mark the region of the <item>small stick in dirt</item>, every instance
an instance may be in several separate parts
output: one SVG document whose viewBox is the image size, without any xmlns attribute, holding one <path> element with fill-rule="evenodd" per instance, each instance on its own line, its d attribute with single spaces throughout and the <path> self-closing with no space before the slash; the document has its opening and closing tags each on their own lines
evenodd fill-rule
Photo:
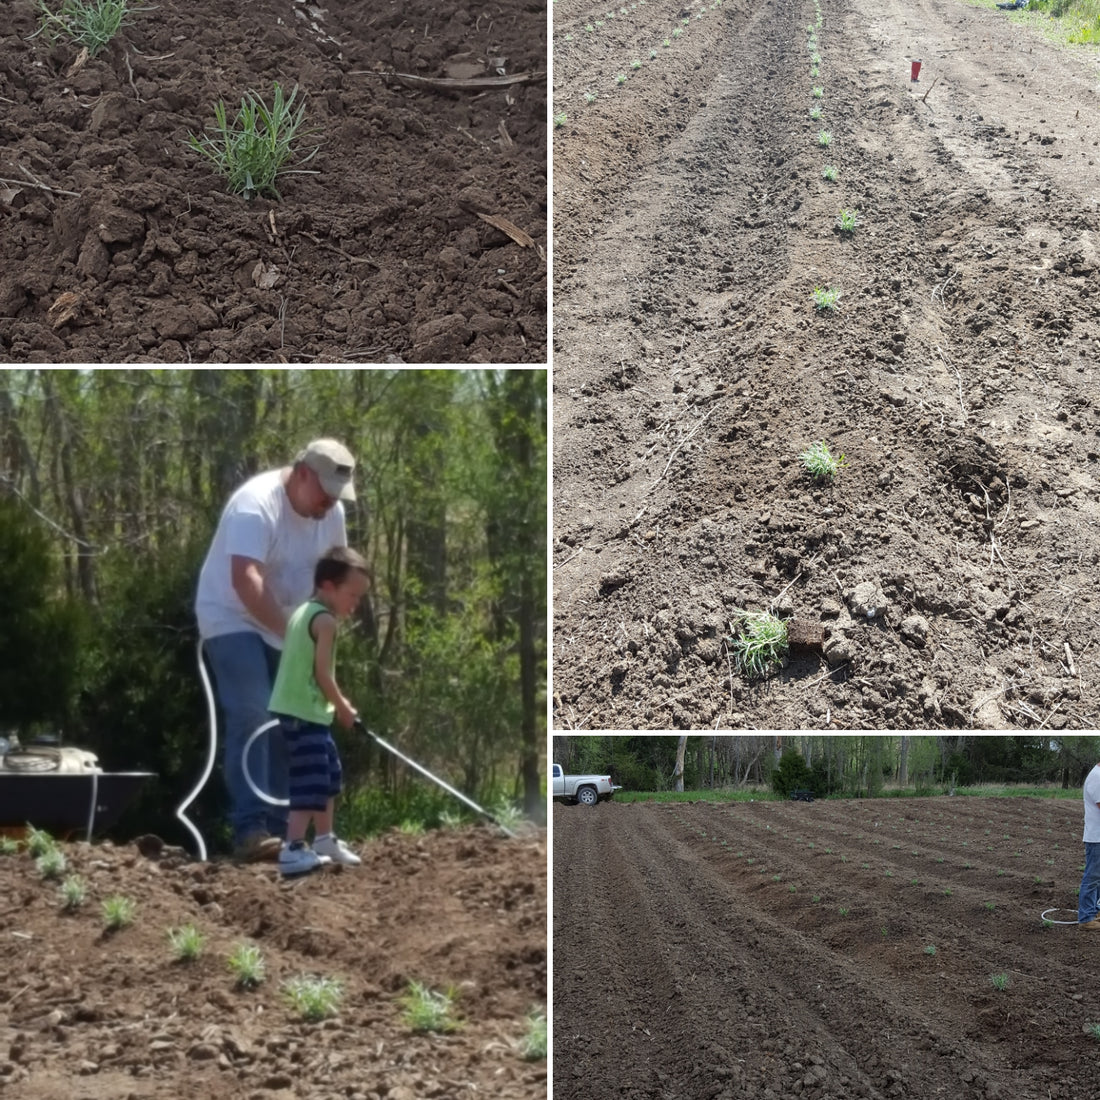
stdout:
<svg viewBox="0 0 1100 1100">
<path fill-rule="evenodd" d="M 667 473 L 677 452 L 690 440 L 703 425 L 716 409 L 716 405 L 704 415 L 696 426 L 677 445 L 670 454 L 665 467 L 661 474 L 648 488 L 653 488 L 662 480 Z"/>
<path fill-rule="evenodd" d="M 939 77 L 936 77 L 931 85 L 922 97 L 921 101 L 923 104 L 927 100 L 928 96 L 935 86 L 938 81 Z"/>
<path fill-rule="evenodd" d="M 479 211 L 474 211 L 479 218 L 503 232 L 522 247 L 533 247 L 534 241 L 528 234 L 502 215 L 486 214 Z"/>
<path fill-rule="evenodd" d="M 387 80 L 394 80 L 410 88 L 445 92 L 464 91 L 485 91 L 533 81 L 546 75 L 538 72 L 521 73 L 508 76 L 489 76 L 468 78 L 430 77 L 393 72 L 379 73 L 368 71 L 353 71 L 350 75 L 367 75 L 378 76 Z"/>
<path fill-rule="evenodd" d="M 313 235 L 308 233 L 302 234 L 320 246 L 335 252 L 351 262 L 356 263 L 364 263 L 369 265 L 380 271 L 382 270 L 381 265 L 369 258 L 353 256 L 342 249 Z"/>
<path fill-rule="evenodd" d="M 40 182 L 32 175 L 20 166 L 19 169 L 33 181 L 29 183 L 23 180 L 0 178 L 0 183 L 9 184 L 13 186 L 26 187 L 28 186 L 54 194 L 75 197 L 81 197 L 80 193 L 73 192 L 51 187 Z"/>
<path fill-rule="evenodd" d="M 129 52 L 123 55 L 128 75 L 128 81 L 133 91 L 138 102 L 142 102 L 142 98 L 139 93 L 134 82 L 133 72 L 129 58 Z"/>
<path fill-rule="evenodd" d="M 1071 676 L 1077 677 L 1077 672 L 1072 652 L 1069 643 L 1065 641 L 1064 646 L 1068 666 L 1068 670 Z"/>
</svg>

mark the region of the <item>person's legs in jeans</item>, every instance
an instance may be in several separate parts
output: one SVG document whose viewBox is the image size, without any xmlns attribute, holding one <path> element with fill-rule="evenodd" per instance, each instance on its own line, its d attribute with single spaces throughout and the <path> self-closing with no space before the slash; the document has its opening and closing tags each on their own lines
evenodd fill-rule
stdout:
<svg viewBox="0 0 1100 1100">
<path fill-rule="evenodd" d="M 1078 919 L 1080 923 L 1091 921 L 1100 914 L 1100 842 L 1086 842 L 1084 846 L 1085 850 L 1085 868 L 1079 893 Z"/>
<path fill-rule="evenodd" d="M 245 779 L 242 761 L 243 748 L 252 732 L 269 718 L 268 706 L 280 653 L 266 644 L 256 632 L 239 632 L 205 640 L 204 649 L 214 674 L 217 695 L 223 717 L 222 739 L 224 775 L 231 803 L 229 816 L 235 844 L 252 834 L 266 832 L 276 836 L 284 835 L 286 809 L 270 806 L 252 792 Z M 277 727 L 254 741 L 249 753 L 249 771 L 258 786 L 273 797 L 286 797 L 286 752 Z"/>
</svg>

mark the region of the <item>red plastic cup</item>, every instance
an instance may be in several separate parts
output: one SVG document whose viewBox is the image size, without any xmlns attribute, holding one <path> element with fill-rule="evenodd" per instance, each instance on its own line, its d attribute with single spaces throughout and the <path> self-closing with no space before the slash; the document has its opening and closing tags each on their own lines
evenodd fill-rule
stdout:
<svg viewBox="0 0 1100 1100">
<path fill-rule="evenodd" d="M 911 81 L 914 82 L 918 81 L 919 77 L 919 73 L 922 66 L 922 60 L 915 60 L 911 62 Z"/>
</svg>

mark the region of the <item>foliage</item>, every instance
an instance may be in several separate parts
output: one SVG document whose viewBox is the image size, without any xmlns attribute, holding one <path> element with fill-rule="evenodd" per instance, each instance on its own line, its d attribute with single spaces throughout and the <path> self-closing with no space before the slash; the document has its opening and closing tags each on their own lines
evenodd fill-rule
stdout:
<svg viewBox="0 0 1100 1100">
<path fill-rule="evenodd" d="M 520 1052 L 523 1058 L 528 1061 L 534 1061 L 545 1060 L 547 1056 L 547 1017 L 544 1011 L 535 1008 L 528 1016 L 526 1033 L 520 1043 Z"/>
<path fill-rule="evenodd" d="M 1100 737 L 1086 735 L 1052 736 L 979 736 L 955 734 L 850 735 L 826 734 L 791 736 L 741 734 L 720 736 L 711 734 L 688 736 L 685 757 L 684 794 L 661 793 L 663 801 L 771 797 L 760 793 L 759 784 L 770 781 L 770 762 L 776 760 L 778 749 L 798 748 L 812 775 L 805 785 L 818 796 L 926 796 L 949 791 L 952 766 L 965 759 L 977 785 L 993 776 L 1026 784 L 1018 789 L 999 783 L 956 788 L 957 795 L 1003 797 L 1016 794 L 1028 797 L 1062 797 L 1080 802 L 1081 783 L 1100 755 Z M 678 737 L 589 734 L 555 734 L 553 759 L 571 773 L 611 773 L 613 781 L 625 787 L 614 798 L 626 801 L 649 792 L 670 791 Z"/>
<path fill-rule="evenodd" d="M 375 370 L 9 370 L 0 375 L 0 430 L 8 446 L 0 487 L 0 725 L 24 735 L 64 727 L 65 739 L 96 752 L 106 770 L 148 770 L 157 774 L 112 832 L 122 836 L 145 832 L 186 840 L 173 811 L 201 774 L 207 750 L 206 710 L 196 666 L 195 580 L 228 494 L 252 474 L 283 465 L 312 437 L 342 438 L 357 456 L 359 501 L 347 513 L 349 543 L 366 554 L 375 579 L 371 595 L 340 637 L 340 677 L 368 726 L 484 805 L 522 796 L 529 815 L 545 805 L 540 775 L 545 730 L 546 636 L 546 372 L 521 370 Z M 455 801 L 403 767 L 372 743 L 338 730 L 350 803 L 366 791 L 376 832 L 427 809 L 430 824 Z M 224 847 L 225 790 L 215 776 L 190 815 L 214 848 Z"/>
<path fill-rule="evenodd" d="M 29 826 L 26 833 L 25 842 L 26 850 L 31 857 L 37 859 L 48 853 L 57 849 L 57 843 L 50 833 L 44 830 Z"/>
<path fill-rule="evenodd" d="M 36 859 L 35 863 L 37 872 L 43 879 L 52 880 L 60 878 L 67 868 L 67 861 L 62 851 L 55 847 L 46 851 Z"/>
<path fill-rule="evenodd" d="M 785 622 L 768 612 L 741 612 L 738 618 L 735 635 L 727 641 L 728 650 L 738 671 L 749 676 L 761 677 L 780 664 L 788 648 L 787 627 Z"/>
<path fill-rule="evenodd" d="M 179 927 L 170 929 L 167 934 L 174 957 L 178 960 L 184 962 L 196 960 L 201 954 L 205 943 L 205 937 L 195 925 L 190 923 Z"/>
<path fill-rule="evenodd" d="M 105 899 L 102 904 L 102 913 L 104 924 L 108 930 L 116 930 L 129 925 L 133 922 L 136 912 L 136 904 L 131 898 L 121 895 L 114 895 Z"/>
<path fill-rule="evenodd" d="M 289 979 L 283 983 L 283 992 L 288 1005 L 302 1018 L 312 1023 L 334 1015 L 338 1012 L 344 993 L 343 984 L 337 979 L 321 976 L 300 975 Z"/>
<path fill-rule="evenodd" d="M 298 157 L 297 141 L 311 131 L 301 130 L 306 116 L 304 104 L 294 110 L 297 87 L 286 97 L 281 86 L 275 82 L 271 107 L 253 91 L 246 92 L 236 119 L 229 123 L 224 102 L 220 101 L 214 106 L 215 128 L 200 136 L 189 134 L 188 146 L 210 161 L 217 172 L 227 180 L 229 191 L 249 199 L 259 195 L 281 199 L 276 183 L 277 178 L 291 172 L 285 166 Z M 317 154 L 318 146 L 300 161 L 305 164 Z"/>
<path fill-rule="evenodd" d="M 89 57 L 95 57 L 108 45 L 124 26 L 130 25 L 128 4 L 126 0 L 64 0 L 59 11 L 53 12 L 44 0 L 39 0 L 41 30 L 50 41 L 54 41 L 60 35 L 70 38 L 74 43 L 87 49 Z"/>
<path fill-rule="evenodd" d="M 837 305 L 840 295 L 840 291 L 828 288 L 815 287 L 812 293 L 811 298 L 816 309 L 820 312 L 833 312 L 837 309 Z"/>
<path fill-rule="evenodd" d="M 813 779 L 812 773 L 801 754 L 795 748 L 787 748 L 782 752 L 779 762 L 772 775 L 772 785 L 777 794 L 786 797 L 796 790 L 805 789 L 812 789 Z"/>
<path fill-rule="evenodd" d="M 844 455 L 833 456 L 828 447 L 822 440 L 813 444 L 805 451 L 800 453 L 799 457 L 804 467 L 813 477 L 821 479 L 833 478 L 847 463 Z"/>
<path fill-rule="evenodd" d="M 85 882 L 81 876 L 72 875 L 65 878 L 62 882 L 59 889 L 62 898 L 63 906 L 67 909 L 76 909 L 83 905 L 87 898 L 87 888 Z"/>
<path fill-rule="evenodd" d="M 404 1013 L 403 1017 L 406 1023 L 412 1030 L 420 1032 L 451 1032 L 457 1030 L 460 1025 L 453 1015 L 456 991 L 452 988 L 442 992 L 432 990 L 419 982 L 412 980 L 400 1001 Z"/>
<path fill-rule="evenodd" d="M 853 234 L 858 225 L 858 211 L 846 208 L 841 210 L 838 214 L 836 225 L 841 232 Z"/>
<path fill-rule="evenodd" d="M 5 482 L 0 479 L 0 620 L 5 627 L 0 633 L 0 729 L 21 729 L 30 734 L 63 726 L 73 715 L 77 677 L 76 659 L 84 636 L 85 618 L 78 603 L 58 592 L 56 577 L 59 572 L 47 528 L 24 501 L 5 494 Z M 74 553 L 71 543 L 66 552 Z"/>
<path fill-rule="evenodd" d="M 822 171 L 823 178 L 831 182 L 835 182 L 838 177 L 838 170 L 836 166 L 825 166 Z"/>
<path fill-rule="evenodd" d="M 567 113 L 563 111 L 554 115 L 553 124 L 555 129 L 560 128 L 567 122 Z"/>
<path fill-rule="evenodd" d="M 228 967 L 235 978 L 237 985 L 243 988 L 254 988 L 264 980 L 266 975 L 266 965 L 261 952 L 257 946 L 245 943 L 239 943 L 227 959 Z"/>
</svg>

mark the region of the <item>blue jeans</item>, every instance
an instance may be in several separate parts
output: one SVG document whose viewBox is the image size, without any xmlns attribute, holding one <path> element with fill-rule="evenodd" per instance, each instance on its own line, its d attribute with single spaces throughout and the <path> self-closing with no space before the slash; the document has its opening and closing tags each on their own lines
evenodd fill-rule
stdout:
<svg viewBox="0 0 1100 1100">
<path fill-rule="evenodd" d="M 230 801 L 229 817 L 235 844 L 257 831 L 285 837 L 287 808 L 270 806 L 252 792 L 245 778 L 242 759 L 244 747 L 253 730 L 271 718 L 268 705 L 281 654 L 254 632 L 246 631 L 205 639 L 204 650 L 213 671 L 217 697 L 222 713 L 223 770 Z M 279 729 L 275 727 L 256 740 L 249 752 L 249 771 L 255 783 L 273 798 L 285 798 L 287 790 L 287 758 Z"/>
<path fill-rule="evenodd" d="M 1100 842 L 1086 842 L 1084 846 L 1085 850 L 1085 868 L 1079 893 L 1078 921 L 1083 922 L 1091 921 L 1100 914 Z"/>
</svg>

